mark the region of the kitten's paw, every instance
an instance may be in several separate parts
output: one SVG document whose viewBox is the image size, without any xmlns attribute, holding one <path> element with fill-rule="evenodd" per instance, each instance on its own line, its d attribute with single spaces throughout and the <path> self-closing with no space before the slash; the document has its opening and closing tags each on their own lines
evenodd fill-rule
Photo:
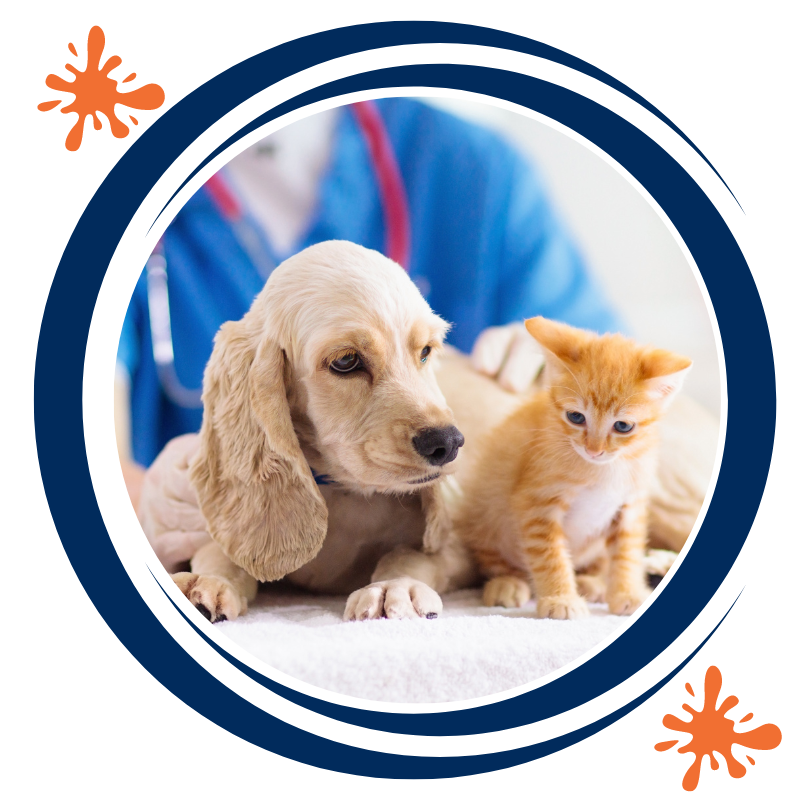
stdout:
<svg viewBox="0 0 800 800">
<path fill-rule="evenodd" d="M 591 603 L 600 603 L 605 602 L 606 590 L 606 585 L 605 581 L 602 577 L 595 575 L 577 575 L 576 578 L 579 594 Z"/>
<path fill-rule="evenodd" d="M 563 595 L 537 598 L 537 617 L 562 620 L 571 619 L 576 619 L 587 616 L 589 612 L 588 606 L 585 600 L 577 595 Z"/>
<path fill-rule="evenodd" d="M 438 594 L 431 588 L 420 581 L 410 578 L 399 578 L 374 583 L 352 593 L 348 598 L 343 619 L 349 621 L 374 619 L 385 617 L 390 619 L 421 618 L 434 619 L 442 612 L 442 601 Z"/>
<path fill-rule="evenodd" d="M 483 593 L 483 604 L 490 607 L 501 606 L 507 608 L 515 608 L 523 606 L 531 598 L 531 591 L 527 582 L 515 576 L 500 576 L 491 579 L 486 583 Z"/>
<path fill-rule="evenodd" d="M 608 594 L 608 608 L 610 613 L 616 615 L 632 615 L 647 598 L 649 594 L 648 590 L 642 589 L 610 591 Z"/>
<path fill-rule="evenodd" d="M 213 576 L 197 575 L 193 573 L 184 572 L 172 574 L 172 578 L 181 591 L 202 614 L 213 623 L 236 619 L 240 615 L 247 612 L 247 599 L 239 594 L 227 580 Z"/>
</svg>

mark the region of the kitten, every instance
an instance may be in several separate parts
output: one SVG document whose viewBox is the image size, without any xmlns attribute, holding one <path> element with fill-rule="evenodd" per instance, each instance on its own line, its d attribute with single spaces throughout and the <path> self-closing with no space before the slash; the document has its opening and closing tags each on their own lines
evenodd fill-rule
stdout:
<svg viewBox="0 0 800 800">
<path fill-rule="evenodd" d="M 487 580 L 483 597 L 486 606 L 519 607 L 531 598 L 531 581 L 537 597 L 537 616 L 569 620 L 589 613 L 586 601 L 606 601 L 612 614 L 631 614 L 648 595 L 643 561 L 647 532 L 647 499 L 657 460 L 657 421 L 680 388 L 692 362 L 671 352 L 640 346 L 619 334 L 602 336 L 538 317 L 526 321 L 526 328 L 544 349 L 547 361 L 545 385 L 485 438 L 479 462 L 464 483 L 464 502 L 455 519 L 458 532 L 472 550 Z"/>
</svg>

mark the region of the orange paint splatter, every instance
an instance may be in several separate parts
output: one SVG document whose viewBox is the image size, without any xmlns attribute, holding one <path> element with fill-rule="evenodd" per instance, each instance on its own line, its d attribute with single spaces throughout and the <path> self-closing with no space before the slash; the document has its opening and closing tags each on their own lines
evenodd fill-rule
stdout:
<svg viewBox="0 0 800 800">
<path fill-rule="evenodd" d="M 753 718 L 753 713 L 751 712 L 744 716 L 739 722 L 742 723 L 748 721 Z"/>
<path fill-rule="evenodd" d="M 102 28 L 94 25 L 89 32 L 86 50 L 86 63 L 82 69 L 72 64 L 65 64 L 65 69 L 76 77 L 69 81 L 59 75 L 49 74 L 44 81 L 48 89 L 74 95 L 77 119 L 64 140 L 64 155 L 82 209 L 89 201 L 103 180 L 122 155 L 173 103 L 157 83 L 149 83 L 129 91 L 120 90 L 118 81 L 109 75 L 122 64 L 122 59 L 114 54 L 101 63 L 106 41 Z M 133 80 L 136 76 L 135 72 L 124 78 L 123 83 Z M 69 52 L 77 55 L 73 44 Z"/>
<path fill-rule="evenodd" d="M 747 781 L 747 768 L 735 756 L 745 757 L 752 766 L 755 762 L 752 757 L 731 751 L 735 744 L 754 750 L 774 750 L 781 742 L 783 735 L 780 728 L 771 722 L 748 731 L 734 731 L 736 721 L 725 716 L 732 708 L 740 703 L 741 698 L 736 696 L 728 697 L 725 674 L 719 667 L 711 666 L 706 671 L 705 683 L 686 683 L 686 697 L 703 697 L 705 701 L 700 711 L 687 703 L 683 703 L 683 710 L 691 715 L 691 720 L 684 720 L 672 714 L 665 714 L 663 720 L 664 728 L 691 734 L 692 740 L 676 750 L 677 753 L 694 753 L 694 760 L 684 775 L 682 785 L 684 792 L 695 792 L 699 789 L 703 759 L 708 758 L 715 773 L 719 766 L 718 756 L 724 759 L 728 770 L 728 781 Z M 663 753 L 675 746 L 679 740 L 671 739 L 652 746 Z M 754 716 L 750 712 L 740 722 L 749 722 Z"/>
<path fill-rule="evenodd" d="M 68 48 L 73 55 L 77 57 L 77 52 L 75 47 L 73 43 L 68 43 Z"/>
</svg>

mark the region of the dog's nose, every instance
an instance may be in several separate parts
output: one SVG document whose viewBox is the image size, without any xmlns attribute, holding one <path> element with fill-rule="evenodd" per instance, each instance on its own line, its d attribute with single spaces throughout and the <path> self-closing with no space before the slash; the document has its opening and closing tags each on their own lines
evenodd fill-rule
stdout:
<svg viewBox="0 0 800 800">
<path fill-rule="evenodd" d="M 451 425 L 443 428 L 431 428 L 425 429 L 412 439 L 415 450 L 432 465 L 442 466 L 452 461 L 456 458 L 459 449 L 464 443 L 464 437 L 456 427 Z"/>
</svg>

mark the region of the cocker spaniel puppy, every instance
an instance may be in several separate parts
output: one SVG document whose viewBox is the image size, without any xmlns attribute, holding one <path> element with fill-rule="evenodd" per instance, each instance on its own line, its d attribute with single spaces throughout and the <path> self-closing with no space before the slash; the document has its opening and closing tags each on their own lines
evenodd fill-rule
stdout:
<svg viewBox="0 0 800 800">
<path fill-rule="evenodd" d="M 159 458 L 183 459 L 211 539 L 191 559 L 191 571 L 172 576 L 189 599 L 212 621 L 232 619 L 245 611 L 260 582 L 286 577 L 292 584 L 319 592 L 350 593 L 344 619 L 436 617 L 443 607 L 437 593 L 468 584 L 475 577 L 472 565 L 452 535 L 445 500 L 448 482 L 464 439 L 437 384 L 433 368 L 449 325 L 434 313 L 401 267 L 379 254 L 348 242 L 334 241 L 312 246 L 278 266 L 244 318 L 221 327 L 203 381 L 204 418 L 199 437 L 185 437 Z"/>
</svg>

